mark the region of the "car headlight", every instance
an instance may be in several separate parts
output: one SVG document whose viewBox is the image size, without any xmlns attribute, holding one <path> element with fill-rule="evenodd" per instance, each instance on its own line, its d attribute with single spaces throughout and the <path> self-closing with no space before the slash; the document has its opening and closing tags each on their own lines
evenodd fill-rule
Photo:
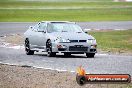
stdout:
<svg viewBox="0 0 132 88">
<path fill-rule="evenodd" d="M 55 42 L 58 43 L 58 42 L 61 43 L 69 43 L 71 41 L 67 39 L 58 38 L 60 39 L 56 39 Z"/>
<path fill-rule="evenodd" d="M 95 44 L 96 43 L 96 39 L 89 39 L 88 38 L 87 43 L 91 44 Z"/>
</svg>

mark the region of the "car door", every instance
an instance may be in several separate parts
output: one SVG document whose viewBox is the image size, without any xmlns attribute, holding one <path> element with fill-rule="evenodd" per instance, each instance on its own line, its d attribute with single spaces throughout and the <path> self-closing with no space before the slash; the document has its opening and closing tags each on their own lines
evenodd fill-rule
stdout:
<svg viewBox="0 0 132 88">
<path fill-rule="evenodd" d="M 31 30 L 29 37 L 29 41 L 32 48 L 35 48 L 36 44 L 36 36 L 35 38 L 36 34 L 36 33 L 38 29 L 38 24 L 36 24 Z"/>
<path fill-rule="evenodd" d="M 46 33 L 47 23 L 43 22 L 41 22 L 38 26 L 38 30 L 36 34 L 36 38 L 37 42 L 36 43 L 38 46 L 38 48 L 43 49 L 46 47 Z"/>
</svg>

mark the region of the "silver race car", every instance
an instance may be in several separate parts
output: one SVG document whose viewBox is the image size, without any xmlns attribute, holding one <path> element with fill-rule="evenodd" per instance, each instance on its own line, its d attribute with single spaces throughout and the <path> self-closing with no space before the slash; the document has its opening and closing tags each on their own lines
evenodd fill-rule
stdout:
<svg viewBox="0 0 132 88">
<path fill-rule="evenodd" d="M 47 56 L 51 57 L 56 55 L 56 53 L 64 53 L 65 56 L 70 56 L 72 54 L 82 54 L 86 53 L 86 56 L 89 57 L 94 57 L 95 53 L 97 52 L 96 48 L 97 46 L 96 39 L 90 35 L 89 35 L 82 30 L 78 25 L 73 22 L 65 21 L 43 21 L 41 22 L 40 22 L 34 26 L 30 26 L 28 30 L 24 33 L 25 39 L 25 50 L 27 55 L 33 55 L 35 51 L 43 51 L 47 52 Z"/>
</svg>

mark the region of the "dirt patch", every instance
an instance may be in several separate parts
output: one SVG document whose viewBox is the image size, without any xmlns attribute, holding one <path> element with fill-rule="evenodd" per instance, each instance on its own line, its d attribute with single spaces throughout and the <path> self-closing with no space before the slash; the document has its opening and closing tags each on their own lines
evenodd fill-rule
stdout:
<svg viewBox="0 0 132 88">
<path fill-rule="evenodd" d="M 49 70 L 39 69 L 31 67 L 29 68 L 30 67 L 13 66 L 8 65 L 0 64 L 0 88 L 83 88 L 81 87 L 86 88 L 132 88 L 132 84 L 87 84 L 83 86 L 79 86 L 76 82 L 76 78 L 75 80 L 76 75 L 75 73 L 65 72 L 61 72 Z"/>
<path fill-rule="evenodd" d="M 6 37 L 3 37 L 4 40 L 6 40 L 4 41 L 8 43 L 21 45 L 24 44 L 24 38 L 23 34 L 15 34 L 11 35 L 7 35 Z"/>
</svg>

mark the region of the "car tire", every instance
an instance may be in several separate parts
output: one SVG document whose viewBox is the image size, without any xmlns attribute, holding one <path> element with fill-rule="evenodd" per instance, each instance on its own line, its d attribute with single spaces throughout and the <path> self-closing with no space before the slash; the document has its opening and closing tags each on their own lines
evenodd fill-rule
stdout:
<svg viewBox="0 0 132 88">
<path fill-rule="evenodd" d="M 52 52 L 52 45 L 51 40 L 48 40 L 46 43 L 47 56 L 49 57 L 53 57 L 56 56 L 56 53 Z"/>
<path fill-rule="evenodd" d="M 28 39 L 26 39 L 25 42 L 25 50 L 27 55 L 33 55 L 34 53 L 34 51 L 30 50 L 30 44 Z"/>
<path fill-rule="evenodd" d="M 66 57 L 70 57 L 71 55 L 71 53 L 64 53 L 65 58 Z"/>
<path fill-rule="evenodd" d="M 94 58 L 95 54 L 96 53 L 86 53 L 87 58 Z"/>
</svg>

